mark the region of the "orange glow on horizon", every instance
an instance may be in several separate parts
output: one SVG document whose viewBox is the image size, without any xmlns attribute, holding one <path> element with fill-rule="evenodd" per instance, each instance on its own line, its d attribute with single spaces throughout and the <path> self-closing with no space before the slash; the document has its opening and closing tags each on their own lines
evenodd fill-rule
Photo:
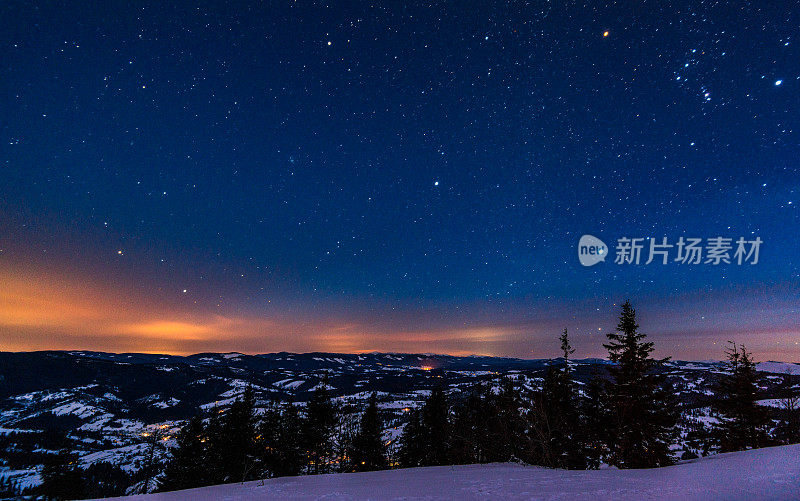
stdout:
<svg viewBox="0 0 800 501">
<path fill-rule="evenodd" d="M 361 314 L 356 307 L 349 310 L 354 317 L 332 316 L 326 317 L 300 316 L 273 309 L 271 314 L 260 315 L 231 308 L 224 311 L 177 301 L 167 304 L 136 290 L 95 278 L 50 271 L 11 269 L 0 264 L 0 351 L 68 350 L 158 353 L 182 355 L 204 352 L 268 353 L 282 351 L 299 352 L 363 353 L 367 352 L 436 353 L 460 355 L 515 356 L 541 358 L 558 355 L 556 338 L 564 321 L 554 314 L 540 316 L 536 323 L 522 321 L 500 325 L 468 325 L 448 326 L 446 315 L 421 319 L 416 312 L 388 317 Z M 800 353 L 800 334 L 792 322 L 792 310 L 784 305 L 772 304 L 770 312 L 787 321 L 773 325 L 740 325 L 731 323 L 727 303 L 702 303 L 707 324 L 701 331 L 688 320 L 691 316 L 681 310 L 679 320 L 672 317 L 667 310 L 652 312 L 642 309 L 647 325 L 665 325 L 658 334 L 650 326 L 645 331 L 653 336 L 659 356 L 671 356 L 677 359 L 721 359 L 724 355 L 724 340 L 733 339 L 743 342 L 755 353 L 758 360 L 797 360 Z M 606 356 L 602 347 L 607 329 L 598 330 L 596 320 L 584 329 L 569 326 L 581 357 Z M 737 308 L 751 319 L 768 318 L 761 303 Z M 610 315 L 602 325 L 614 325 Z"/>
<path fill-rule="evenodd" d="M 0 351 L 64 350 L 131 351 L 150 353 L 188 354 L 206 351 L 257 353 L 276 351 L 357 353 L 370 351 L 443 352 L 455 355 L 492 354 L 491 343 L 502 342 L 519 334 L 517 329 L 483 328 L 408 330 L 390 330 L 357 322 L 332 319 L 277 319 L 248 315 L 204 311 L 192 306 L 170 308 L 142 295 L 100 281 L 73 277 L 52 272 L 0 269 Z"/>
</svg>

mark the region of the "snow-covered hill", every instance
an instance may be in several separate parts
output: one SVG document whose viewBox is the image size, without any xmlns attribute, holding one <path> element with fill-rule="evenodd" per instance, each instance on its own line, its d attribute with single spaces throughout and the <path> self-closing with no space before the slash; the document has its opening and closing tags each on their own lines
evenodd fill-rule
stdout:
<svg viewBox="0 0 800 501">
<path fill-rule="evenodd" d="M 277 400 L 303 406 L 315 388 L 324 383 L 345 415 L 360 412 L 368 396 L 375 391 L 384 422 L 384 440 L 395 444 L 411 409 L 418 407 L 433 386 L 445 386 L 453 399 L 460 399 L 476 384 L 498 385 L 503 376 L 525 388 L 538 388 L 552 360 L 528 360 L 504 358 L 384 353 L 354 354 L 311 353 L 305 354 L 280 353 L 257 355 L 203 353 L 184 357 L 133 353 L 63 352 L 0 353 L 0 476 L 13 480 L 22 489 L 40 484 L 43 459 L 69 442 L 69 448 L 79 456 L 83 469 L 106 461 L 135 476 L 143 468 L 147 450 L 153 452 L 156 462 L 165 463 L 179 428 L 200 409 L 209 412 L 229 405 L 250 385 L 254 390 L 257 408 L 262 409 Z M 665 372 L 684 415 L 681 438 L 675 449 L 677 456 L 692 447 L 684 447 L 687 429 L 713 422 L 709 407 L 723 369 L 718 362 L 667 362 Z M 778 399 L 786 370 L 795 374 L 792 383 L 800 386 L 800 365 L 774 362 L 759 363 L 759 397 L 765 405 L 780 408 Z M 609 366 L 605 359 L 572 360 L 572 376 L 580 387 Z M 156 433 L 165 438 L 154 446 L 150 438 Z"/>
<path fill-rule="evenodd" d="M 724 454 L 687 462 L 667 468 L 632 470 L 609 469 L 590 471 L 574 471 L 556 470 L 512 464 L 497 464 L 418 468 L 377 472 L 277 478 L 264 481 L 223 485 L 136 497 L 138 501 L 227 500 L 285 499 L 289 500 L 340 499 L 427 499 L 490 499 L 597 500 L 612 499 L 616 501 L 652 499 L 665 500 L 800 500 L 800 444 Z"/>
<path fill-rule="evenodd" d="M 756 365 L 756 369 L 759 371 L 781 374 L 800 375 L 800 364 L 770 361 L 768 362 L 761 362 Z"/>
</svg>

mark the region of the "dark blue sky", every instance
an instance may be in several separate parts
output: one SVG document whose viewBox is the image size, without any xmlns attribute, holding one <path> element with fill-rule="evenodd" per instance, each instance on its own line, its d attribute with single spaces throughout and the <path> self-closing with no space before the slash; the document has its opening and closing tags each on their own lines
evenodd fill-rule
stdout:
<svg viewBox="0 0 800 501">
<path fill-rule="evenodd" d="M 572 328 L 586 354 L 600 351 L 596 332 L 612 329 L 616 305 L 630 297 L 667 354 L 714 358 L 708 339 L 754 341 L 757 350 L 786 359 L 800 357 L 800 249 L 797 238 L 800 227 L 800 5 L 796 3 L 655 2 L 405 3 L 230 2 L 203 6 L 193 2 L 121 3 L 4 2 L 0 9 L 0 160 L 0 263 L 9 283 L 7 321 L 0 328 L 0 349 L 62 347 L 186 351 L 209 349 L 272 351 L 284 349 L 379 349 L 548 355 L 561 325 Z M 614 247 L 619 237 L 744 237 L 764 240 L 757 265 L 618 265 L 610 261 L 585 269 L 576 258 L 578 238 L 588 232 Z M 111 302 L 94 337 L 77 322 L 37 322 L 36 308 L 19 289 L 27 286 L 32 296 L 50 297 L 30 284 L 70 284 L 67 317 L 96 293 Z M 228 342 L 158 345 L 137 341 L 133 325 L 166 323 L 172 336 L 198 325 Z M 334 346 L 318 341 L 337 329 L 358 333 L 354 340 Z M 218 320 L 245 323 L 236 329 L 219 327 Z"/>
</svg>

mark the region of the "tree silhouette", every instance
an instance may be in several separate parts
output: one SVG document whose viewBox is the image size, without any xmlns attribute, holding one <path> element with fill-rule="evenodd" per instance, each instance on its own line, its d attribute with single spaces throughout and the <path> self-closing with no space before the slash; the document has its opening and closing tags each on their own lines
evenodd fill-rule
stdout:
<svg viewBox="0 0 800 501">
<path fill-rule="evenodd" d="M 652 342 L 645 341 L 646 335 L 640 332 L 636 319 L 636 312 L 627 300 L 623 305 L 616 332 L 607 334 L 609 342 L 604 345 L 613 364 L 609 369 L 611 378 L 606 387 L 607 408 L 610 412 L 608 444 L 611 464 L 624 468 L 643 468 L 669 465 L 675 462 L 669 450 L 677 434 L 677 413 L 670 390 L 663 375 L 658 372 L 669 358 L 657 360 L 650 356 L 654 349 Z"/>
<path fill-rule="evenodd" d="M 754 362 L 751 355 L 744 347 L 730 341 L 730 345 L 726 351 L 727 359 L 727 373 L 718 386 L 718 397 L 714 405 L 720 420 L 711 433 L 721 453 L 726 452 L 767 446 L 772 443 L 767 430 L 769 421 L 768 410 L 757 404 L 758 392 L 757 376 Z"/>
<path fill-rule="evenodd" d="M 379 413 L 377 405 L 376 394 L 372 393 L 369 398 L 367 407 L 361 418 L 359 429 L 353 438 L 352 449 L 350 454 L 352 467 L 356 471 L 366 471 L 386 469 L 388 465 L 386 449 L 382 436 L 383 425 Z"/>
</svg>

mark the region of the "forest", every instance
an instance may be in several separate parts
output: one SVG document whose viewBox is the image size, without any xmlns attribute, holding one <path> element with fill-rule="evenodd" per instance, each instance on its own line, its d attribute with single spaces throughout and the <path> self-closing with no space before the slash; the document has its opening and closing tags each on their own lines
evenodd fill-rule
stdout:
<svg viewBox="0 0 800 501">
<path fill-rule="evenodd" d="M 435 385 L 420 408 L 408 409 L 407 420 L 397 441 L 385 440 L 385 423 L 375 392 L 359 413 L 345 413 L 323 384 L 317 388 L 305 406 L 275 401 L 259 406 L 250 387 L 229 407 L 199 413 L 182 428 L 167 464 L 160 464 L 150 456 L 138 477 L 144 480 L 143 491 L 165 491 L 284 476 L 363 471 L 424 466 L 501 462 L 513 462 L 563 469 L 595 469 L 605 464 L 621 468 L 654 468 L 703 455 L 800 442 L 800 412 L 797 389 L 787 375 L 780 408 L 772 409 L 757 404 L 759 389 L 753 355 L 742 345 L 730 343 L 726 353 L 726 370 L 718 385 L 712 407 L 717 418 L 711 425 L 684 429 L 684 447 L 678 446 L 680 410 L 673 397 L 674 390 L 663 375 L 664 359 L 653 358 L 654 346 L 638 328 L 635 309 L 628 301 L 622 305 L 616 330 L 607 335 L 608 368 L 580 387 L 571 377 L 571 357 L 574 351 L 566 328 L 558 338 L 562 356 L 548 369 L 540 387 L 530 388 L 507 376 L 495 384 L 477 384 L 456 396 Z M 56 499 L 124 494 L 132 479 L 116 466 L 103 462 L 82 470 L 71 452 L 66 450 L 49 458 L 42 471 L 43 484 L 30 493 Z M 16 493 L 13 483 L 3 482 L 0 491 L 6 495 Z M 151 438 L 154 445 L 162 438 L 155 432 Z"/>
</svg>

